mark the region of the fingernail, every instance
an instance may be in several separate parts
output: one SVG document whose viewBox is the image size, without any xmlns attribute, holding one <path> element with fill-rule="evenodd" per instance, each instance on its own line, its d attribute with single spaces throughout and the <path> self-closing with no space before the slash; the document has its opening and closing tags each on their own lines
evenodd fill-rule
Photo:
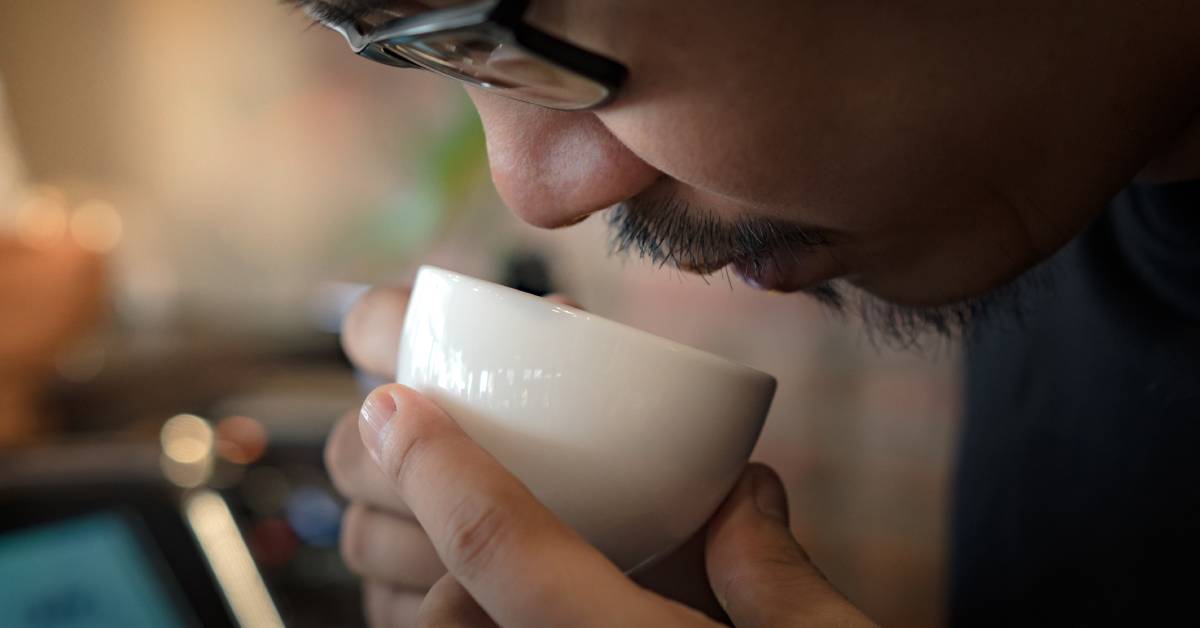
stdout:
<svg viewBox="0 0 1200 628">
<path fill-rule="evenodd" d="M 751 478 L 755 504 L 761 513 L 782 523 L 787 524 L 789 518 L 787 500 L 782 484 L 774 473 L 763 467 L 755 467 Z"/>
<path fill-rule="evenodd" d="M 379 451 L 383 430 L 397 410 L 395 401 L 391 395 L 384 391 L 374 391 L 365 401 L 360 412 L 360 434 L 366 448 L 375 460 L 379 463 Z"/>
</svg>

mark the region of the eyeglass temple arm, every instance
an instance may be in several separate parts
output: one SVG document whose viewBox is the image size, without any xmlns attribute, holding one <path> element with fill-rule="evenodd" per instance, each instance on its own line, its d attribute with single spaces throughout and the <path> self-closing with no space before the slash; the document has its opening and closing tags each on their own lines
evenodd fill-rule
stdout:
<svg viewBox="0 0 1200 628">
<path fill-rule="evenodd" d="M 356 27 L 352 25 L 331 24 L 327 26 L 342 35 L 352 50 L 357 54 L 375 61 L 402 68 L 418 68 L 419 66 L 404 58 L 384 52 L 372 46 L 369 38 L 360 33 Z"/>
</svg>

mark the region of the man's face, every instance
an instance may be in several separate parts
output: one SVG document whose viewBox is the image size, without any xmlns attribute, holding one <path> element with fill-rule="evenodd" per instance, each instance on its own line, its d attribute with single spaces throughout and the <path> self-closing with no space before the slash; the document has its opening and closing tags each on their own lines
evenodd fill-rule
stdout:
<svg viewBox="0 0 1200 628">
<path fill-rule="evenodd" d="M 1139 3 L 1089 3 L 920 1 L 532 0 L 529 20 L 546 31 L 626 64 L 631 75 L 615 101 L 594 112 L 559 113 L 469 88 L 484 123 L 494 182 L 508 206 L 527 222 L 546 227 L 567 226 L 615 204 L 620 242 L 697 272 L 712 272 L 727 264 L 757 286 L 792 292 L 841 277 L 886 300 L 907 305 L 937 305 L 986 294 L 1059 248 L 1182 127 L 1198 91 L 1179 43 L 1193 39 L 1184 21 L 1156 19 Z"/>
</svg>

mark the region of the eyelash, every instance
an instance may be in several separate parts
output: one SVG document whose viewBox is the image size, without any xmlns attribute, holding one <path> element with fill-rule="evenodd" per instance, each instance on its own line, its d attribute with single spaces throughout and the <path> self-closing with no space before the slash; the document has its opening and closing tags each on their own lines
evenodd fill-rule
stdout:
<svg viewBox="0 0 1200 628">
<path fill-rule="evenodd" d="M 314 26 L 329 24 L 341 25 L 353 22 L 353 17 L 343 10 L 328 5 L 302 1 L 292 2 L 306 14 Z"/>
<path fill-rule="evenodd" d="M 370 23 L 373 18 L 380 18 L 373 21 L 380 22 L 404 15 L 411 15 L 423 9 L 429 9 L 419 2 L 405 2 L 397 1 L 386 6 L 395 8 L 374 7 L 370 8 L 355 8 L 345 9 L 309 0 L 283 0 L 300 6 L 310 18 L 315 25 L 331 24 L 336 25 L 342 25 L 366 22 Z"/>
</svg>

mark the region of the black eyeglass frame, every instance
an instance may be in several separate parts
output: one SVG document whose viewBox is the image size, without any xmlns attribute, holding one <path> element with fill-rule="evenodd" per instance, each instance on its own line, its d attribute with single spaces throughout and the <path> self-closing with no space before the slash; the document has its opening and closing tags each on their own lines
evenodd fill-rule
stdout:
<svg viewBox="0 0 1200 628">
<path fill-rule="evenodd" d="M 501 88 L 420 64 L 392 52 L 379 44 L 413 45 L 427 39 L 462 33 L 478 33 L 515 47 L 545 62 L 578 75 L 603 87 L 605 94 L 603 98 L 576 106 L 552 106 L 540 103 L 534 103 L 549 108 L 574 111 L 592 110 L 610 103 L 628 76 L 628 70 L 623 64 L 607 57 L 588 51 L 528 24 L 524 18 L 530 0 L 485 0 L 465 5 L 432 10 L 388 21 L 364 33 L 353 23 L 327 23 L 327 27 L 340 33 L 357 55 L 394 67 L 426 69 L 466 83 L 493 89 L 506 96 L 522 100 Z"/>
</svg>

